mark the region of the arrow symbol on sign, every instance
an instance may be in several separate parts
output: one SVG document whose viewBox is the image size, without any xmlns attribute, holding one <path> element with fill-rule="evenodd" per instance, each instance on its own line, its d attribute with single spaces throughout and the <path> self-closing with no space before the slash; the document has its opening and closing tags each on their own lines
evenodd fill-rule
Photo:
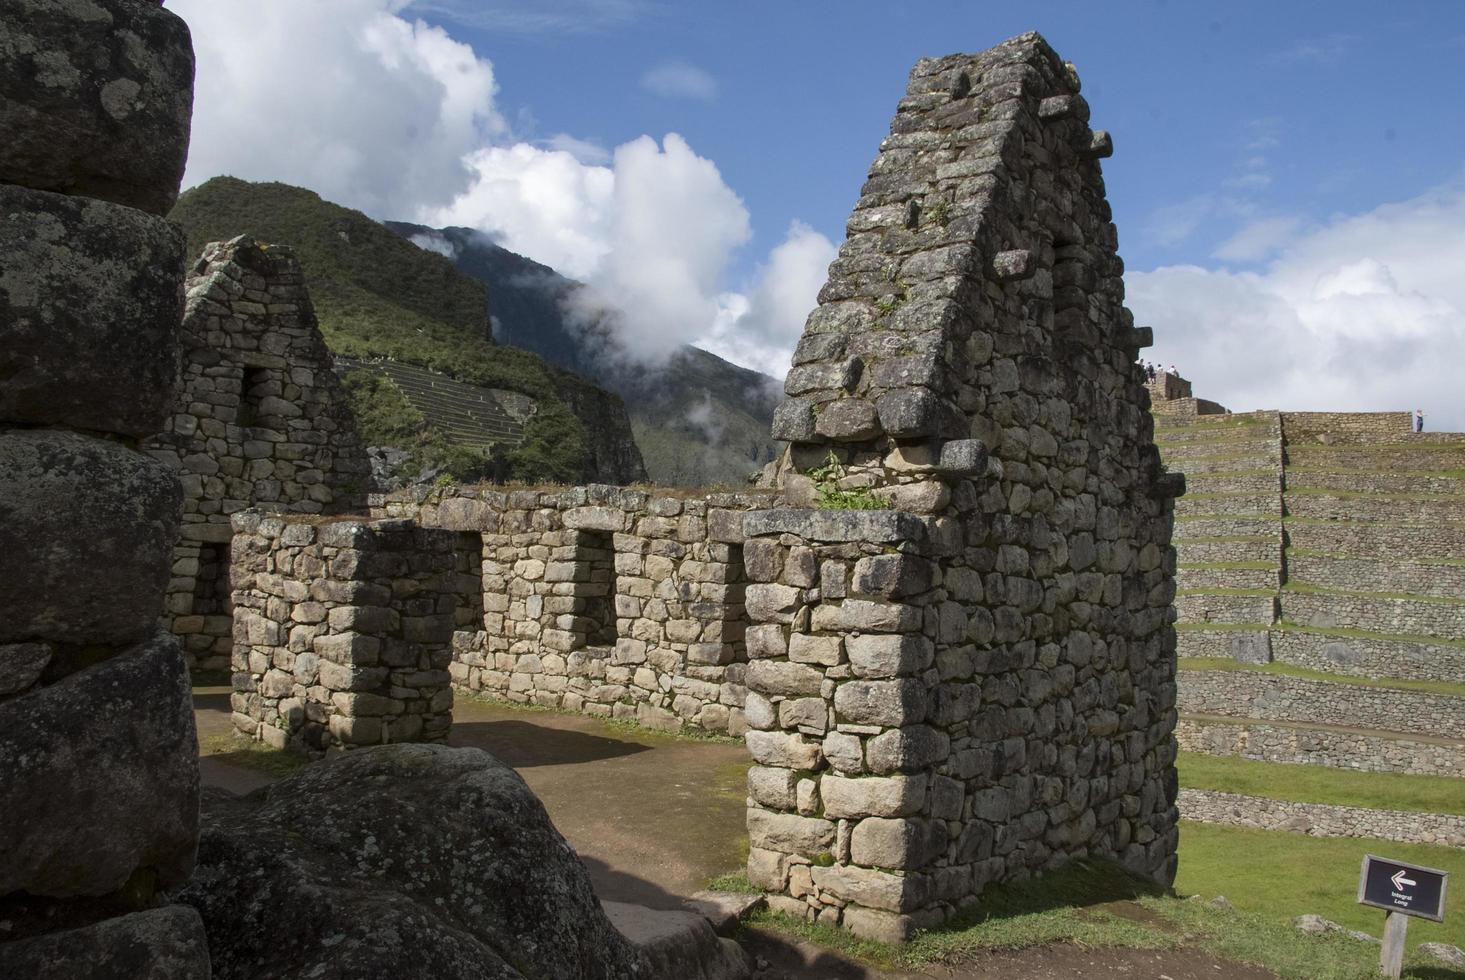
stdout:
<svg viewBox="0 0 1465 980">
<path fill-rule="evenodd" d="M 1404 876 L 1407 874 L 1404 870 L 1400 870 L 1390 878 L 1396 889 L 1402 890 L 1406 885 L 1412 886 L 1417 884 L 1417 882 Z"/>
</svg>

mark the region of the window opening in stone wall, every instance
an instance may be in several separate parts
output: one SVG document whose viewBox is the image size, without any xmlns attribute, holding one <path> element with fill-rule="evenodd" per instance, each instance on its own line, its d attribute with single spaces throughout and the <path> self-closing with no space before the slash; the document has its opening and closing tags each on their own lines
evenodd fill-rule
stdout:
<svg viewBox="0 0 1465 980">
<path fill-rule="evenodd" d="M 226 542 L 208 542 L 201 544 L 198 560 L 198 571 L 194 582 L 192 612 L 195 616 L 232 615 L 232 587 L 230 579 L 230 545 Z"/>
<path fill-rule="evenodd" d="M 260 413 L 259 407 L 262 399 L 266 394 L 270 378 L 268 369 L 261 367 L 245 367 L 242 372 L 240 402 L 237 419 L 240 427 L 253 427 L 259 425 Z"/>
<path fill-rule="evenodd" d="M 578 608 L 574 620 L 572 632 L 576 634 L 576 646 L 614 646 L 618 637 L 614 605 L 615 577 L 613 540 L 610 532 L 582 530 L 578 532 L 576 547 L 576 573 L 574 585 Z"/>
</svg>

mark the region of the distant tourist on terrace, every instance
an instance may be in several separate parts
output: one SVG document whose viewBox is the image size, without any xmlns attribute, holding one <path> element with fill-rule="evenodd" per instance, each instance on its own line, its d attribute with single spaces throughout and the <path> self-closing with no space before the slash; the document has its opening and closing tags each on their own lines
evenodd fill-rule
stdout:
<svg viewBox="0 0 1465 980">
<path fill-rule="evenodd" d="M 1415 409 L 1413 421 L 1414 426 L 1413 431 L 1416 433 L 1422 433 L 1424 426 L 1424 413 L 1422 408 Z"/>
</svg>

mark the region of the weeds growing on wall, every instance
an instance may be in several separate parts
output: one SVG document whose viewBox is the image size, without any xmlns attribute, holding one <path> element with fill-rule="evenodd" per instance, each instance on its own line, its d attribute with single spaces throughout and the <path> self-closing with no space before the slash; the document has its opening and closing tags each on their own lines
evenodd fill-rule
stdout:
<svg viewBox="0 0 1465 980">
<path fill-rule="evenodd" d="M 815 483 L 821 509 L 868 510 L 888 509 L 888 503 L 875 495 L 869 487 L 839 488 L 839 482 L 845 475 L 845 469 L 838 459 L 835 453 L 831 450 L 822 466 L 811 469 L 806 473 Z"/>
</svg>

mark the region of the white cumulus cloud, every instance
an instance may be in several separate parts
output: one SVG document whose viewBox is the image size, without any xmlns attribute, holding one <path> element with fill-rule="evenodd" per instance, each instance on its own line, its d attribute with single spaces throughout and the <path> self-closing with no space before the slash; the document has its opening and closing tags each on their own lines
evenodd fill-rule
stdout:
<svg viewBox="0 0 1465 980">
<path fill-rule="evenodd" d="M 517 137 L 494 103 L 499 87 L 490 61 L 446 32 L 414 18 L 419 11 L 460 18 L 471 10 L 456 0 L 334 0 L 330 3 L 260 0 L 250 4 L 174 0 L 173 7 L 193 28 L 199 68 L 194 133 L 186 185 L 220 174 L 298 184 L 376 217 L 475 228 L 502 245 L 586 283 L 574 312 L 587 322 L 616 324 L 621 352 L 638 360 L 660 360 L 685 342 L 708 346 L 729 359 L 780 376 L 835 249 L 828 240 L 797 221 L 748 283 L 729 282 L 730 261 L 753 237 L 749 211 L 715 166 L 677 134 L 632 138 L 611 151 L 563 132 L 539 143 Z M 667 94 L 707 99 L 716 93 L 712 77 L 685 62 L 668 62 L 647 74 L 646 84 Z M 544 13 L 567 17 L 576 11 L 630 17 L 634 0 L 562 0 Z M 533 17 L 525 4 L 484 5 L 484 17 Z M 446 243 L 424 236 L 417 244 L 446 254 Z"/>
<path fill-rule="evenodd" d="M 1154 325 L 1157 341 L 1152 355 L 1194 380 L 1196 395 L 1220 401 L 1234 410 L 1265 408 L 1371 411 L 1425 408 L 1431 429 L 1465 429 L 1465 403 L 1460 396 L 1460 365 L 1465 362 L 1465 253 L 1465 179 L 1405 201 L 1335 221 L 1289 239 L 1276 258 L 1258 272 L 1239 272 L 1182 265 L 1127 275 L 1129 303 L 1140 322 Z"/>
<path fill-rule="evenodd" d="M 309 187 L 326 197 L 380 217 L 408 215 L 423 204 L 447 201 L 468 183 L 464 155 L 507 132 L 493 101 L 497 88 L 491 64 L 440 29 L 396 16 L 402 0 L 334 0 L 330 3 L 269 1 L 241 3 L 212 0 L 172 0 L 169 8 L 189 22 L 198 58 L 192 142 L 185 184 L 190 185 L 223 173 L 251 180 L 277 180 Z"/>
</svg>

